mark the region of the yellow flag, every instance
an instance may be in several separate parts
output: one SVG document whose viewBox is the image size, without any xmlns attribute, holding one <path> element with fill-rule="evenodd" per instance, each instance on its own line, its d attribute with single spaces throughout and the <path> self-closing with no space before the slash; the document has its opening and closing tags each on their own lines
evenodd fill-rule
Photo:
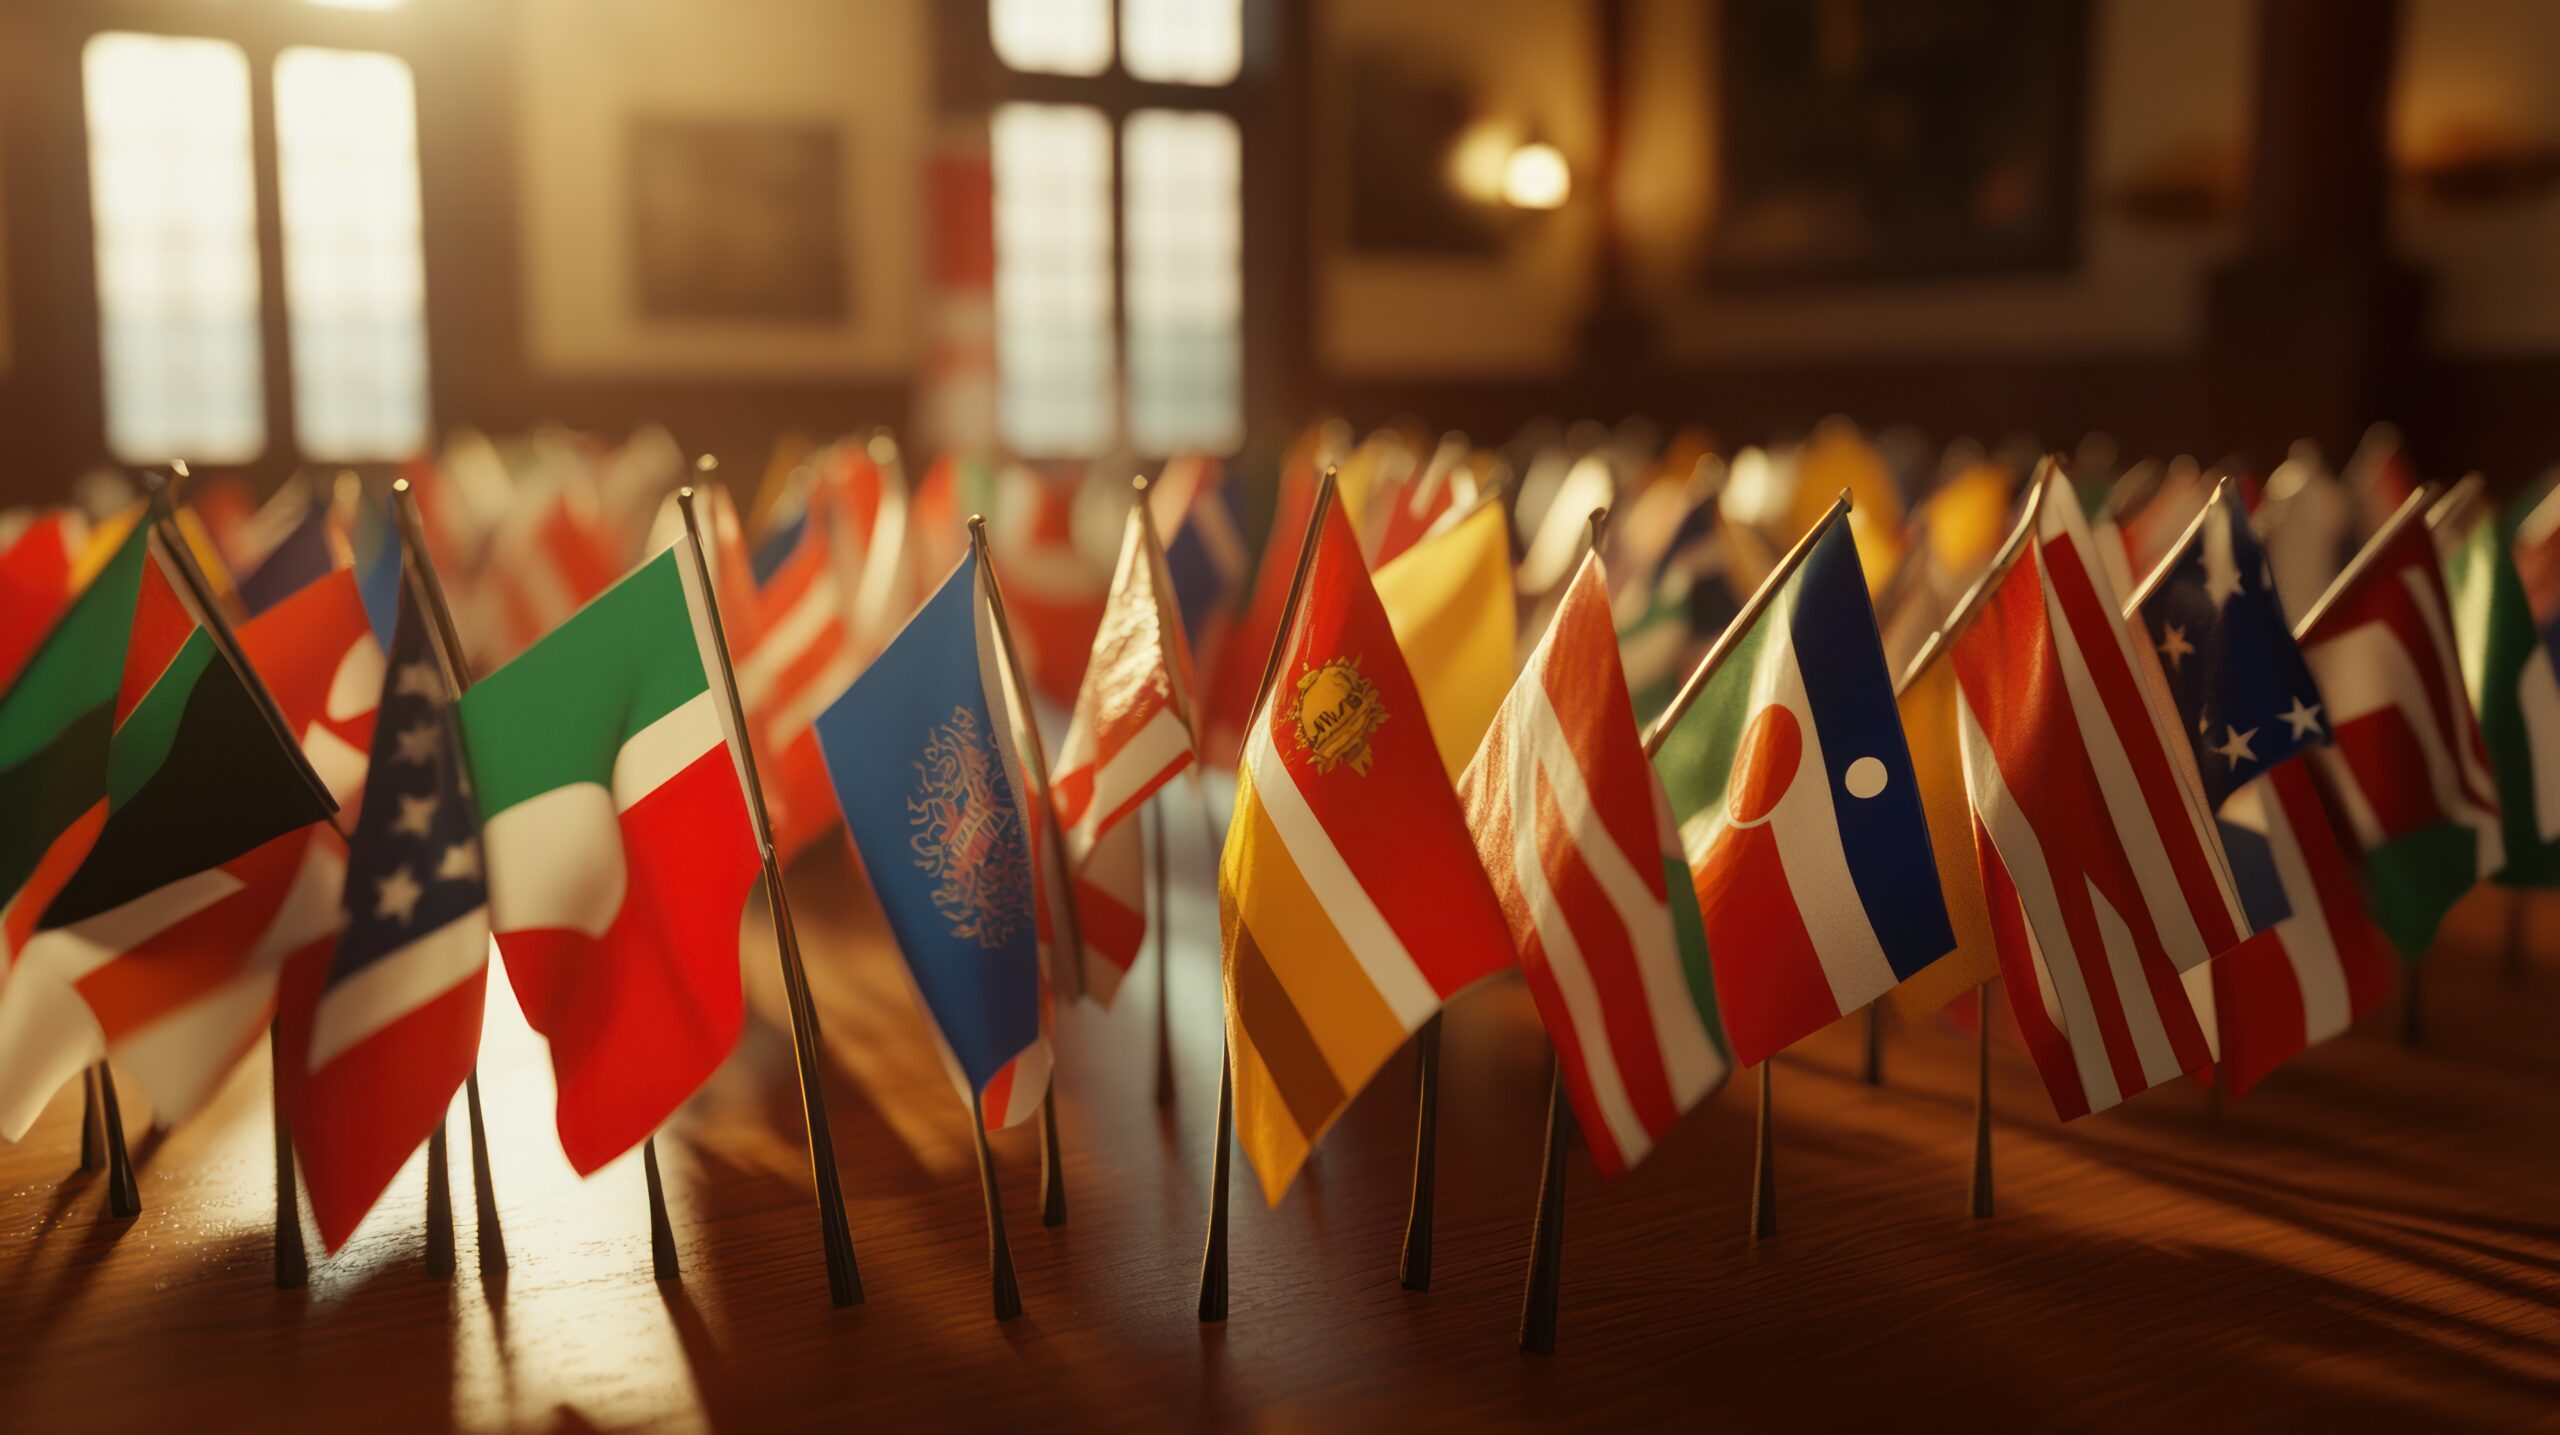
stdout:
<svg viewBox="0 0 2560 1435">
<path fill-rule="evenodd" d="M 1921 673 L 1898 701 L 1956 947 L 1890 991 L 1896 1011 L 1908 1023 L 1923 1020 L 1965 991 L 2000 975 L 1974 844 L 1974 822 L 1962 770 L 1956 712 L 1957 682 L 1953 663 L 1942 658 Z"/>
<path fill-rule="evenodd" d="M 1416 682 L 1439 753 L 1452 782 L 1462 772 L 1513 682 L 1517 622 L 1507 526 L 1499 505 L 1488 501 L 1379 568 L 1373 584 Z"/>
<path fill-rule="evenodd" d="M 1830 419 L 1816 429 L 1798 454 L 1796 484 L 1780 537 L 1789 544 L 1820 521 L 1844 488 L 1852 495 L 1850 526 L 1871 594 L 1879 590 L 1894 569 L 1902 547 L 1903 512 L 1899 492 L 1882 456 L 1852 423 Z"/>
<path fill-rule="evenodd" d="M 1941 485 L 1920 507 L 1928 546 L 1942 570 L 1967 580 L 1989 563 L 2010 531 L 2011 477 L 2007 469 L 1991 463 L 1975 464 Z"/>
</svg>

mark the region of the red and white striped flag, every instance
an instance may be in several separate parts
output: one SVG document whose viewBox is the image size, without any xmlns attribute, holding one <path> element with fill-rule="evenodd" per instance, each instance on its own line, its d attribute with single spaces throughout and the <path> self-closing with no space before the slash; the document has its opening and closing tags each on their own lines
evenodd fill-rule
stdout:
<svg viewBox="0 0 2560 1435">
<path fill-rule="evenodd" d="M 1161 550 L 1143 504 L 1133 505 L 1090 661 L 1086 666 L 1051 789 L 1075 883 L 1086 993 L 1106 1007 L 1137 957 L 1146 929 L 1139 826 L 1130 820 L 1151 796 L 1195 761 L 1191 663 Z"/>
<path fill-rule="evenodd" d="M 1673 1123 L 1715 1088 L 1731 1069 L 1716 1010 L 1701 917 L 1667 796 L 1643 750 L 1620 663 L 1607 589 L 1596 557 L 1582 567 L 1459 782 L 1459 798 L 1522 960 L 1531 993 L 1554 1043 L 1566 1090 L 1597 1167 L 1612 1177 L 1640 1162 Z"/>
<path fill-rule="evenodd" d="M 2165 684 L 2148 643 L 2135 645 L 2068 487 L 2048 481 L 2036 501 L 2032 538 L 1951 652 L 1960 687 L 1958 718 L 1981 872 L 2004 981 L 2029 1050 L 2063 1120 L 2096 1111 L 2209 1064 L 2211 1055 L 2182 976 L 2243 941 L 2249 931 L 2184 745 L 2163 716 Z"/>
</svg>

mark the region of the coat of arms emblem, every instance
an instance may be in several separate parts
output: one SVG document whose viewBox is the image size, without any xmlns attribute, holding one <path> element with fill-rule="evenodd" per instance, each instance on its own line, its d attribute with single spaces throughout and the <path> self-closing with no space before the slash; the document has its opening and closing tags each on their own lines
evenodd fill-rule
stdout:
<svg viewBox="0 0 2560 1435">
<path fill-rule="evenodd" d="M 932 900 L 937 912 L 951 924 L 953 937 L 989 950 L 1004 946 L 1032 924 L 1033 912 L 1024 826 L 976 711 L 956 706 L 949 720 L 935 727 L 915 765 L 919 778 L 916 793 L 907 802 L 915 864 L 935 881 Z"/>
<path fill-rule="evenodd" d="M 1374 685 L 1359 671 L 1357 658 L 1336 658 L 1311 669 L 1297 680 L 1291 718 L 1299 746 L 1320 776 L 1346 763 L 1358 774 L 1365 775 L 1372 761 L 1371 735 L 1389 719 Z"/>
</svg>

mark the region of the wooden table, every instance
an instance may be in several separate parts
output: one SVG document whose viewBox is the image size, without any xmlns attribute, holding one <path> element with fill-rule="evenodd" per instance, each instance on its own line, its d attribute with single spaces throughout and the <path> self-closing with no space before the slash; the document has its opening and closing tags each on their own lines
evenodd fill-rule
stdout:
<svg viewBox="0 0 2560 1435">
<path fill-rule="evenodd" d="M 787 1039 L 767 1021 L 662 1139 L 685 1278 L 653 1282 L 637 1160 L 576 1181 L 551 1140 L 547 1063 L 505 995 L 494 995 L 485 1067 L 510 1268 L 503 1282 L 478 1278 L 464 1143 L 454 1149 L 461 1276 L 438 1283 L 421 1269 L 422 1159 L 305 1291 L 271 1288 L 266 1063 L 254 1058 L 205 1116 L 138 1145 L 145 1214 L 109 1221 L 102 1179 L 75 1174 L 77 1091 L 58 1098 L 27 1143 L 0 1151 L 0 1428 L 19 1431 L 772 1428 L 1521 1425 L 2065 1427 L 2522 1425 L 2560 1412 L 2560 903 L 2538 906 L 2538 967 L 2515 985 L 2500 970 L 2506 894 L 2474 894 L 2428 971 L 2428 1047 L 2403 1050 L 2390 1011 L 2218 1111 L 2190 1084 L 2060 1128 L 2021 1050 L 1996 1050 L 1998 1216 L 1967 1220 L 1973 1047 L 1952 1030 L 1896 1031 L 1881 1090 L 1858 1081 L 1859 1033 L 1846 1023 L 1780 1060 L 1777 1238 L 1747 1243 L 1752 1082 L 1746 1075 L 1611 1189 L 1577 1156 L 1568 1197 L 1560 1353 L 1525 1357 L 1513 1344 L 1548 1077 L 1544 1044 L 1516 981 L 1467 993 L 1446 1023 L 1436 1288 L 1406 1293 L 1395 1279 L 1411 1156 L 1412 1070 L 1400 1061 L 1357 1103 L 1282 1207 L 1266 1211 L 1238 1169 L 1231 1320 L 1204 1327 L 1193 1316 L 1219 1041 L 1206 842 L 1182 843 L 1172 990 L 1179 1092 L 1169 1112 L 1153 1104 L 1154 977 L 1143 964 L 1117 1010 L 1060 1015 L 1069 1223 L 1039 1225 L 1035 1134 L 997 1138 L 1026 1315 L 1003 1326 L 989 1318 L 984 1230 L 966 1121 L 840 848 L 794 872 L 824 1015 L 832 1112 L 868 1303 L 829 1308 Z M 760 915 L 745 948 L 759 1011 L 782 1009 Z"/>
</svg>

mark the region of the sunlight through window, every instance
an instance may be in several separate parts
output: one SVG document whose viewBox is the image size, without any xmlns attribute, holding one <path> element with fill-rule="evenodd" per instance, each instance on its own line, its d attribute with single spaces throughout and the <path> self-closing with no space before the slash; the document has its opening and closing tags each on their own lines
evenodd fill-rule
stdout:
<svg viewBox="0 0 2560 1435">
<path fill-rule="evenodd" d="M 1231 452 L 1242 441 L 1240 143 L 1236 122 L 1220 113 L 1159 111 L 1134 112 L 1124 129 L 1130 442 L 1143 453 Z"/>
<path fill-rule="evenodd" d="M 1109 0 L 990 0 L 989 17 L 993 47 L 1004 64 L 1019 71 L 1086 76 L 1102 74 L 1110 65 L 1113 48 Z"/>
<path fill-rule="evenodd" d="M 1222 86 L 1238 78 L 1242 59 L 1241 0 L 1122 0 L 1120 46 L 1125 67 L 1131 76 L 1148 81 Z"/>
<path fill-rule="evenodd" d="M 246 462 L 265 446 L 258 239 L 251 151 L 249 69 L 241 48 L 228 42 L 108 32 L 89 40 L 82 57 L 107 435 L 111 452 L 127 462 Z"/>
<path fill-rule="evenodd" d="M 424 289 L 414 89 L 408 64 L 388 54 L 295 47 L 281 51 L 274 68 L 278 163 L 297 438 L 306 456 L 332 460 L 403 458 L 423 449 L 428 427 Z"/>
<path fill-rule="evenodd" d="M 995 193 L 997 338 L 1001 427 L 1006 442 L 1019 453 L 1040 456 L 1090 455 L 1114 439 L 1115 359 L 1110 125 L 1098 109 L 1015 103 L 996 109 L 991 134 Z"/>
</svg>

